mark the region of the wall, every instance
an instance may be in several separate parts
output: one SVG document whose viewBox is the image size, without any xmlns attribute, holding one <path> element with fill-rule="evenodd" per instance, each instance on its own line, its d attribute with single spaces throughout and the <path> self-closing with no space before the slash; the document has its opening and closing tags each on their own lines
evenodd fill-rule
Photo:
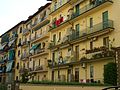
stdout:
<svg viewBox="0 0 120 90">
<path fill-rule="evenodd" d="M 94 87 L 90 86 L 92 87 L 88 87 L 74 86 L 49 86 L 45 85 L 47 86 L 39 85 L 21 85 L 20 88 L 20 90 L 101 90 L 106 87 L 97 87 L 99 86 Z"/>
</svg>

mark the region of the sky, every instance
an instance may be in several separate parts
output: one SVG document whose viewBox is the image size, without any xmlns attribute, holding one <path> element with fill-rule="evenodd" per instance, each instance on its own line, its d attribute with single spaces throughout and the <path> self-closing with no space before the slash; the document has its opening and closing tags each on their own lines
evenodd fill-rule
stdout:
<svg viewBox="0 0 120 90">
<path fill-rule="evenodd" d="M 0 0 L 0 35 L 1 35 L 13 27 L 21 21 L 26 20 L 29 16 L 34 14 L 38 9 L 39 8 L 44 5 L 49 1 L 46 0 Z"/>
</svg>

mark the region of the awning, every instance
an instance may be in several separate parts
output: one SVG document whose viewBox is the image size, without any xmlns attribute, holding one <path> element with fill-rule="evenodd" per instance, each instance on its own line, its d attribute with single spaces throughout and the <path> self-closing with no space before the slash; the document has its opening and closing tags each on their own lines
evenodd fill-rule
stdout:
<svg viewBox="0 0 120 90">
<path fill-rule="evenodd" d="M 40 44 L 37 44 L 31 47 L 33 48 L 29 49 L 31 50 L 29 51 L 34 50 L 38 48 Z"/>
<path fill-rule="evenodd" d="M 11 41 L 8 43 L 9 48 L 15 41 L 15 39 Z"/>
<path fill-rule="evenodd" d="M 15 55 L 15 51 L 14 50 L 10 50 L 8 54 L 9 56 L 8 60 L 14 60 Z"/>
<path fill-rule="evenodd" d="M 6 67 L 6 72 L 10 72 L 12 70 L 13 62 L 13 61 L 9 62 L 8 62 L 6 66 L 7 68 Z"/>
<path fill-rule="evenodd" d="M 2 73 L 2 70 L 0 70 L 0 73 Z"/>
<path fill-rule="evenodd" d="M 3 50 L 4 48 L 7 44 L 3 45 L 0 46 L 0 50 Z"/>
</svg>

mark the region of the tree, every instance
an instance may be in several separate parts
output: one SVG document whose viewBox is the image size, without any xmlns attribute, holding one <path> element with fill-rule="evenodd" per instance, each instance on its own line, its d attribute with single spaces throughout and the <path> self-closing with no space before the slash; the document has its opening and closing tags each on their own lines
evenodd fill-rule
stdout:
<svg viewBox="0 0 120 90">
<path fill-rule="evenodd" d="M 28 71 L 26 69 L 22 75 L 22 81 L 21 79 L 22 83 L 27 83 L 28 81 Z"/>
<path fill-rule="evenodd" d="M 111 62 L 107 64 L 106 64 L 104 68 L 104 83 L 112 85 L 117 85 L 117 70 L 116 63 Z"/>
</svg>

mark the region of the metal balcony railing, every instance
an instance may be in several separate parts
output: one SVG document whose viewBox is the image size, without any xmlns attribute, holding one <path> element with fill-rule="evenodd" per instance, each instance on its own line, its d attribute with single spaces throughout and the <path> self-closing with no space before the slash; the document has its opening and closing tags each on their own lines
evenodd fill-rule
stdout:
<svg viewBox="0 0 120 90">
<path fill-rule="evenodd" d="M 43 37 L 49 32 L 47 31 L 43 32 L 42 34 L 38 34 L 35 36 L 35 40 Z"/>
<path fill-rule="evenodd" d="M 55 11 L 61 7 L 69 2 L 71 0 L 64 0 L 64 3 L 63 1 L 55 4 L 53 6 L 51 9 L 52 10 L 51 13 Z"/>
<path fill-rule="evenodd" d="M 113 23 L 113 21 L 111 20 L 107 20 L 109 21 L 99 23 L 95 25 L 92 26 L 94 27 L 89 28 L 91 27 L 89 27 L 85 29 L 80 31 L 76 31 L 72 33 L 69 37 L 70 42 L 71 41 L 79 38 L 85 36 L 95 33 L 100 31 L 104 31 L 103 32 L 110 28 L 114 29 L 112 28 L 114 28 Z"/>
<path fill-rule="evenodd" d="M 113 1 L 111 0 L 96 0 L 94 4 L 91 4 L 91 3 L 85 6 L 78 11 L 77 10 L 74 14 L 73 12 L 71 19 L 75 18 L 80 15 L 86 12 L 91 10 L 92 9 L 97 7 L 107 2 L 109 2 L 113 3 Z"/>
<path fill-rule="evenodd" d="M 11 41 L 17 38 L 18 36 L 18 34 L 13 34 L 12 37 L 9 38 L 9 41 Z"/>
<path fill-rule="evenodd" d="M 45 52 L 45 48 L 40 48 L 36 49 L 34 53 L 32 55 L 40 54 L 41 53 Z"/>
<path fill-rule="evenodd" d="M 29 33 L 30 32 L 29 29 L 24 29 L 23 31 L 23 35 L 25 35 Z"/>
<path fill-rule="evenodd" d="M 29 58 L 29 54 L 27 53 L 23 53 L 21 56 L 21 58 L 22 60 L 28 58 Z"/>
<path fill-rule="evenodd" d="M 35 67 L 35 71 L 43 70 L 43 66 L 41 65 L 42 66 L 37 66 Z"/>
<path fill-rule="evenodd" d="M 78 17 L 78 16 L 82 16 L 80 15 L 84 14 L 89 11 L 93 10 L 94 8 L 98 8 L 97 7 L 109 2 L 110 4 L 114 2 L 111 0 L 96 0 L 94 4 L 92 4 L 90 3 L 82 8 L 81 8 L 77 11 L 76 12 L 72 11 L 68 16 L 70 17 L 67 17 L 67 20 L 65 20 L 61 23 L 60 24 L 59 26 L 58 26 L 54 23 L 51 24 L 50 26 L 50 30 L 52 30 L 56 28 L 59 27 L 67 22 L 72 20 Z M 57 22 L 53 20 L 52 22 L 53 22 Z"/>
<path fill-rule="evenodd" d="M 22 46 L 27 45 L 27 47 L 30 43 L 30 41 L 26 41 L 26 40 L 21 43 Z"/>
</svg>

